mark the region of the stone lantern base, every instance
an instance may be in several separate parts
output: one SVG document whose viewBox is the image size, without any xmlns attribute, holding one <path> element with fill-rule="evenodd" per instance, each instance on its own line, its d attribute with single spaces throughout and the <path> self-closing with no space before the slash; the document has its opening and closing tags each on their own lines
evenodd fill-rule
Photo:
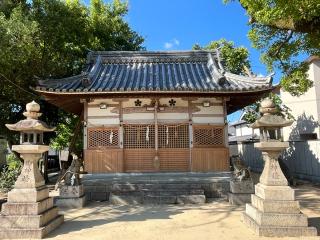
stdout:
<svg viewBox="0 0 320 240">
<path fill-rule="evenodd" d="M 20 153 L 24 160 L 24 164 L 20 174 L 12 190 L 8 194 L 8 201 L 2 205 L 0 216 L 0 239 L 38 239 L 43 237 L 63 223 L 64 217 L 58 214 L 58 208 L 53 205 L 53 198 L 49 198 L 49 189 L 45 184 L 42 176 L 39 171 L 37 163 L 42 153 L 48 150 L 48 146 L 40 145 L 14 145 L 12 149 Z"/>
<path fill-rule="evenodd" d="M 25 239 L 33 238 L 40 239 L 64 222 L 64 217 L 58 214 L 58 208 L 53 205 L 53 198 L 49 198 L 49 189 L 45 186 L 34 188 L 35 189 L 14 189 L 8 193 L 8 202 L 3 204 L 0 216 L 0 239 L 16 239 L 27 238 Z"/>
<path fill-rule="evenodd" d="M 308 227 L 308 217 L 300 212 L 299 202 L 295 200 L 295 190 L 288 186 L 267 186 L 260 183 L 255 186 L 255 194 L 251 194 L 251 204 L 246 204 L 246 210 L 243 214 L 243 222 L 247 225 L 259 236 L 274 237 L 289 237 L 312 236 L 317 236 L 317 229 L 314 227 Z"/>
<path fill-rule="evenodd" d="M 81 184 L 82 185 L 72 186 L 68 186 L 64 185 L 60 187 L 59 192 L 59 196 L 55 197 L 54 202 L 55 200 L 55 205 L 62 208 L 83 208 L 86 202 L 83 185 Z"/>
</svg>

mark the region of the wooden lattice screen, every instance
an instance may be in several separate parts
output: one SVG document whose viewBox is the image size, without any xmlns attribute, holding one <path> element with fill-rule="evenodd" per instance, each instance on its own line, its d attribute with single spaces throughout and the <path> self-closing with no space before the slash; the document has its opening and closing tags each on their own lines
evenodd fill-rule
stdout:
<svg viewBox="0 0 320 240">
<path fill-rule="evenodd" d="M 193 145 L 195 148 L 199 147 L 200 148 L 224 146 L 224 129 L 223 127 L 211 126 L 194 126 L 193 137 Z"/>
<path fill-rule="evenodd" d="M 158 128 L 158 140 L 159 148 L 189 148 L 189 128 L 188 124 L 179 124 L 175 125 L 159 125 Z"/>
<path fill-rule="evenodd" d="M 88 149 L 106 148 L 110 148 L 119 147 L 119 129 L 113 128 L 89 128 L 88 131 Z"/>
<path fill-rule="evenodd" d="M 128 125 L 124 125 L 124 148 L 138 149 L 141 148 L 154 148 L 155 146 L 155 126 L 153 125 L 145 125 L 132 124 Z"/>
</svg>

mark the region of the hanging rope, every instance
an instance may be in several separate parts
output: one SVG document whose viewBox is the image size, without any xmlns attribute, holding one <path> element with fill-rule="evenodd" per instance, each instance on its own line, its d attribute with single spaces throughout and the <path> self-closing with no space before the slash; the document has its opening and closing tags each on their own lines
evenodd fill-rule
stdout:
<svg viewBox="0 0 320 240">
<path fill-rule="evenodd" d="M 109 139 L 111 145 L 113 141 L 113 139 L 114 133 L 113 135 L 113 130 L 111 130 L 110 136 Z"/>
<path fill-rule="evenodd" d="M 148 125 L 146 132 L 146 142 L 149 142 L 149 132 L 150 130 Z"/>
</svg>

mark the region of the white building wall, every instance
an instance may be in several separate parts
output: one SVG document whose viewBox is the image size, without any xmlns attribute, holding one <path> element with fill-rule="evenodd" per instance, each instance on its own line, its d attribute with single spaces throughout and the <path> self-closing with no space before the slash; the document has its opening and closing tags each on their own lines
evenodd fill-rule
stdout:
<svg viewBox="0 0 320 240">
<path fill-rule="evenodd" d="M 111 100 L 112 99 L 96 99 L 88 104 L 87 119 L 87 127 L 92 127 L 112 125 L 120 125 L 119 103 Z M 224 125 L 224 117 L 223 102 L 221 98 L 199 98 L 193 102 L 200 111 L 193 112 L 191 119 L 194 124 L 211 124 Z M 157 115 L 159 122 L 189 122 L 188 102 L 186 99 L 178 98 L 173 99 L 177 102 L 170 112 L 165 110 L 169 108 L 169 102 L 172 98 L 161 98 L 159 101 L 161 105 L 167 105 L 164 111 L 159 111 Z M 123 113 L 123 123 L 141 123 L 145 122 L 149 123 L 154 121 L 154 113 L 152 110 L 147 112 L 143 111 L 141 112 L 131 111 Z M 124 100 L 121 107 L 125 108 L 134 108 L 135 104 L 136 98 Z M 146 105 L 151 105 L 151 98 L 140 98 L 142 109 Z M 204 107 L 202 103 L 208 100 L 212 105 L 208 107 Z M 99 104 L 104 103 L 107 105 L 107 109 L 100 109 Z M 174 107 L 180 108 L 179 112 L 174 112 Z"/>
<path fill-rule="evenodd" d="M 309 69 L 308 74 L 310 79 L 315 84 L 307 92 L 302 95 L 298 97 L 291 96 L 291 94 L 282 90 L 280 91 L 282 102 L 292 110 L 292 114 L 296 120 L 292 126 L 283 129 L 284 140 L 292 139 L 290 140 L 300 139 L 300 134 L 307 133 L 316 133 L 319 139 L 320 136 L 319 131 L 319 124 L 320 94 L 320 61 L 316 60 L 311 63 Z"/>
</svg>

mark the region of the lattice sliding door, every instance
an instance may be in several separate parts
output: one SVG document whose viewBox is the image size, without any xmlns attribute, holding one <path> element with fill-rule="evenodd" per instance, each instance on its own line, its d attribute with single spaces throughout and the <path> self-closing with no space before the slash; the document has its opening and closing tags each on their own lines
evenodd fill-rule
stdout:
<svg viewBox="0 0 320 240">
<path fill-rule="evenodd" d="M 194 126 L 193 129 L 194 129 L 193 134 L 193 146 L 196 148 L 204 148 L 219 147 L 224 146 L 224 127 L 216 126 Z"/>
<path fill-rule="evenodd" d="M 188 171 L 190 163 L 190 151 L 189 128 L 188 124 L 178 124 L 164 125 L 158 125 L 158 137 L 159 151 L 160 167 L 160 171 Z"/>
<path fill-rule="evenodd" d="M 219 126 L 197 125 L 193 127 L 193 138 L 192 161 L 192 171 L 202 172 L 221 171 L 225 171 L 229 170 L 228 150 L 229 149 L 225 147 L 224 126 Z"/>
<path fill-rule="evenodd" d="M 120 148 L 119 132 L 119 128 L 114 128 L 100 127 L 98 128 L 88 128 L 87 141 L 88 139 L 88 146 L 84 153 L 84 163 L 86 171 L 90 173 L 100 173 L 123 172 L 123 152 Z"/>
<path fill-rule="evenodd" d="M 92 149 L 111 148 L 115 148 L 119 147 L 119 129 L 117 128 L 88 128 L 88 149 Z"/>
<path fill-rule="evenodd" d="M 124 125 L 124 134 L 123 138 L 124 142 L 124 160 L 125 158 L 124 167 L 126 172 L 149 172 L 155 170 L 153 161 L 155 156 L 155 125 L 137 124 L 131 124 L 129 125 Z"/>
</svg>

